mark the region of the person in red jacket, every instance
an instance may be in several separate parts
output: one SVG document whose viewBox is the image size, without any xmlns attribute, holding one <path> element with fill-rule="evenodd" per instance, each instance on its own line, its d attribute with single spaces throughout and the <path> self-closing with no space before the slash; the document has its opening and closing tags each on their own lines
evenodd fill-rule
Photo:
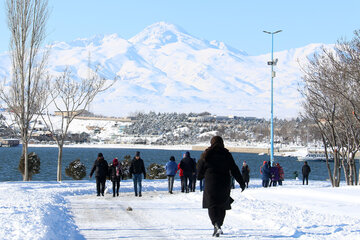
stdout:
<svg viewBox="0 0 360 240">
<path fill-rule="evenodd" d="M 179 175 L 181 182 L 181 192 L 185 192 L 185 180 L 184 176 L 183 171 L 180 167 L 180 162 L 178 165 L 178 170 L 181 170 L 179 171 Z"/>
<path fill-rule="evenodd" d="M 281 167 L 279 163 L 276 163 L 276 167 L 278 168 L 279 176 L 278 184 L 281 186 L 282 184 L 283 179 L 284 181 L 284 171 L 282 165 Z"/>
</svg>

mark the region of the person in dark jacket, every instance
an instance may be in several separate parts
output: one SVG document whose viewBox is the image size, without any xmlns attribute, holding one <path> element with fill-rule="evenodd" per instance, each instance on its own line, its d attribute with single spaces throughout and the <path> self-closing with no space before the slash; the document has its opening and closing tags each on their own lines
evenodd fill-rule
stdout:
<svg viewBox="0 0 360 240">
<path fill-rule="evenodd" d="M 243 165 L 241 171 L 242 176 L 244 181 L 246 185 L 246 188 L 248 188 L 248 185 L 250 177 L 250 169 L 245 160 L 243 163 Z"/>
<path fill-rule="evenodd" d="M 140 153 L 141 152 L 137 151 L 131 163 L 131 165 L 129 171 L 132 176 L 133 179 L 135 196 L 137 196 L 141 197 L 142 195 L 142 176 L 143 174 L 145 180 L 146 176 L 146 173 L 144 165 L 144 161 L 140 158 Z M 139 196 L 138 193 L 138 189 L 139 191 Z M 139 190 L 138 188 L 139 186 Z"/>
<path fill-rule="evenodd" d="M 270 170 L 269 165 L 267 161 L 264 161 L 263 164 L 260 169 L 260 172 L 262 176 L 262 186 L 266 188 L 268 187 L 270 178 Z"/>
<path fill-rule="evenodd" d="M 269 187 L 273 186 L 275 187 L 280 178 L 279 175 L 279 168 L 277 167 L 276 166 L 274 162 L 273 164 L 270 168 L 270 172 L 271 180 Z"/>
<path fill-rule="evenodd" d="M 178 166 L 175 161 L 175 157 L 173 156 L 171 156 L 169 161 L 166 165 L 165 167 L 166 171 L 166 174 L 168 178 L 168 190 L 171 195 L 172 193 L 173 187 L 176 171 L 177 173 L 178 167 Z"/>
<path fill-rule="evenodd" d="M 185 189 L 186 193 L 189 193 L 189 188 L 191 188 L 192 183 L 193 175 L 195 175 L 196 169 L 196 165 L 193 159 L 190 157 L 190 153 L 186 151 L 185 156 L 180 162 L 180 167 L 183 171 L 184 181 L 185 185 Z"/>
<path fill-rule="evenodd" d="M 100 192 L 103 197 L 104 195 L 104 194 L 106 178 L 108 175 L 108 164 L 106 160 L 104 158 L 102 153 L 98 153 L 98 156 L 94 163 L 94 164 L 90 173 L 90 179 L 95 171 L 96 184 L 97 192 L 97 196 L 100 196 Z"/>
<path fill-rule="evenodd" d="M 191 182 L 190 190 L 191 192 L 195 192 L 196 188 L 197 175 L 196 172 L 196 159 L 194 158 L 192 158 L 194 162 L 195 168 L 195 172 L 193 172 L 193 174 Z"/>
<path fill-rule="evenodd" d="M 307 162 L 308 161 L 305 161 L 303 166 L 302 168 L 303 182 L 303 186 L 304 184 L 306 179 L 306 185 L 308 185 L 308 180 L 309 174 L 311 171 L 311 169 Z"/>
<path fill-rule="evenodd" d="M 118 197 L 119 195 L 120 182 L 122 174 L 120 163 L 119 163 L 117 158 L 115 158 L 114 157 L 113 162 L 109 167 L 109 172 L 111 182 L 112 180 L 113 197 L 115 197 L 115 193 Z"/>
<path fill-rule="evenodd" d="M 214 226 L 214 231 L 213 236 L 218 237 L 222 232 L 221 227 L 225 218 L 226 210 L 231 210 L 231 204 L 234 200 L 230 196 L 231 187 L 230 186 L 230 173 L 240 185 L 242 192 L 245 188 L 245 184 L 239 169 L 234 160 L 231 153 L 224 147 L 223 139 L 219 136 L 215 136 L 210 140 L 211 146 L 203 152 L 197 164 L 198 176 L 197 175 L 198 180 L 205 179 L 206 183 L 204 187 L 202 207 L 208 209 L 208 213 L 211 221 Z"/>
</svg>

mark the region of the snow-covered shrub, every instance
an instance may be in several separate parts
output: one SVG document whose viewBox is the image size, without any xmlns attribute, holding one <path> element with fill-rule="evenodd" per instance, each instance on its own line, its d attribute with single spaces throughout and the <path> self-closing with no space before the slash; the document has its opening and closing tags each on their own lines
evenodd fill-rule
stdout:
<svg viewBox="0 0 360 240">
<path fill-rule="evenodd" d="M 131 157 L 130 155 L 126 155 L 125 157 L 124 155 L 124 159 L 121 163 L 122 178 L 124 179 L 128 179 L 132 177 L 130 177 L 130 173 L 129 169 L 130 171 L 131 161 Z"/>
<path fill-rule="evenodd" d="M 30 181 L 32 179 L 32 175 L 40 173 L 40 159 L 36 153 L 34 152 L 30 152 L 28 155 L 28 167 L 29 177 Z M 23 156 L 21 156 L 18 168 L 22 175 L 24 176 L 24 161 L 25 157 Z"/>
<path fill-rule="evenodd" d="M 86 175 L 86 166 L 79 160 L 81 159 L 77 159 L 73 161 L 65 168 L 65 174 L 70 177 L 74 179 L 75 180 L 79 180 L 83 179 Z"/>
<path fill-rule="evenodd" d="M 165 166 L 160 164 L 154 163 L 152 163 L 147 169 L 147 178 L 152 179 L 165 179 L 166 177 L 166 173 Z"/>
</svg>

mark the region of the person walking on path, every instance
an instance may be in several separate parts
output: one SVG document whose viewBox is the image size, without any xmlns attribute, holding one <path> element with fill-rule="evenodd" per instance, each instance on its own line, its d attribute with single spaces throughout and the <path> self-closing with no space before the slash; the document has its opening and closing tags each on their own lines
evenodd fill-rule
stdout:
<svg viewBox="0 0 360 240">
<path fill-rule="evenodd" d="M 281 167 L 279 163 L 276 163 L 276 167 L 278 168 L 279 178 L 278 183 L 281 187 L 282 185 L 282 181 L 284 181 L 284 171 L 282 165 Z"/>
<path fill-rule="evenodd" d="M 185 188 L 186 193 L 189 193 L 189 188 L 191 188 L 193 176 L 195 174 L 196 170 L 196 165 L 194 161 L 190 156 L 190 153 L 186 151 L 185 156 L 180 162 L 180 167 L 183 171 L 184 178 Z"/>
<path fill-rule="evenodd" d="M 243 165 L 241 171 L 242 176 L 244 181 L 246 185 L 246 188 L 248 188 L 248 185 L 250 177 L 250 169 L 245 160 L 243 163 Z"/>
<path fill-rule="evenodd" d="M 277 186 L 277 182 L 278 182 L 280 178 L 279 175 L 279 168 L 277 167 L 276 166 L 274 162 L 273 163 L 271 167 L 270 166 L 270 171 L 271 181 L 269 186 L 275 186 L 273 187 Z"/>
<path fill-rule="evenodd" d="M 303 186 L 306 180 L 306 185 L 308 185 L 308 178 L 311 171 L 311 169 L 307 162 L 308 161 L 305 161 L 303 166 L 302 168 L 303 182 Z"/>
<path fill-rule="evenodd" d="M 133 179 L 135 196 L 137 196 L 141 197 L 142 195 L 142 176 L 143 174 L 145 180 L 146 176 L 146 173 L 144 165 L 144 161 L 140 158 L 140 153 L 141 152 L 137 151 L 131 163 L 129 171 Z"/>
<path fill-rule="evenodd" d="M 260 168 L 260 173 L 262 176 L 262 186 L 266 188 L 267 188 L 269 184 L 270 174 L 270 169 L 267 161 L 264 161 L 262 166 Z"/>
<path fill-rule="evenodd" d="M 231 204 L 234 200 L 230 196 L 231 187 L 230 186 L 230 173 L 240 185 L 242 192 L 245 188 L 245 184 L 239 169 L 234 160 L 231 153 L 224 146 L 223 139 L 219 136 L 215 136 L 210 140 L 211 146 L 203 152 L 197 164 L 198 176 L 197 175 L 198 180 L 205 179 L 206 183 L 204 189 L 202 207 L 208 209 L 209 217 L 214 227 L 213 236 L 219 237 L 222 232 L 221 228 L 226 214 L 226 210 L 231 210 Z"/>
<path fill-rule="evenodd" d="M 166 171 L 166 174 L 168 178 L 168 190 L 170 194 L 173 194 L 172 189 L 173 191 L 173 186 L 176 173 L 178 169 L 178 166 L 175 161 L 175 157 L 173 156 L 171 156 L 169 162 L 167 162 L 165 167 Z"/>
<path fill-rule="evenodd" d="M 112 164 L 110 164 L 109 169 L 110 180 L 112 181 L 113 197 L 115 197 L 115 193 L 118 197 L 119 195 L 120 182 L 122 174 L 120 163 L 119 163 L 117 158 L 114 158 Z"/>
<path fill-rule="evenodd" d="M 90 179 L 95 171 L 95 173 L 97 194 L 97 196 L 100 196 L 100 193 L 103 197 L 104 195 L 104 194 L 106 178 L 108 175 L 108 164 L 106 160 L 104 158 L 102 153 L 98 153 L 98 156 L 96 160 L 95 161 L 90 173 Z"/>
<path fill-rule="evenodd" d="M 190 190 L 191 192 L 195 192 L 196 188 L 197 175 L 196 172 L 196 159 L 194 158 L 192 158 L 194 162 L 195 167 L 195 171 L 193 173 L 192 177 Z"/>
<path fill-rule="evenodd" d="M 183 192 L 184 194 L 185 190 L 185 178 L 183 174 L 183 171 L 180 167 L 180 162 L 178 165 L 179 176 L 181 181 L 181 192 Z M 185 157 L 185 154 L 184 155 Z"/>
</svg>

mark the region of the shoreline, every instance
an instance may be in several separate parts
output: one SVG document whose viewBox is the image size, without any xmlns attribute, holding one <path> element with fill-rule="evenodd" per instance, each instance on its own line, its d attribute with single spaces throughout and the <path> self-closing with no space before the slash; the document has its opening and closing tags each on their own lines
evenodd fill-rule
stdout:
<svg viewBox="0 0 360 240">
<path fill-rule="evenodd" d="M 170 150 L 176 150 L 199 151 L 203 151 L 210 146 L 209 144 L 205 144 L 193 145 L 155 145 L 133 144 L 78 144 L 64 145 L 64 148 L 103 148 L 126 149 L 147 149 Z M 243 153 L 266 154 L 270 155 L 270 148 L 262 145 L 258 146 L 237 146 L 233 144 L 229 144 L 224 146 L 231 152 Z M 297 156 L 296 152 L 299 150 L 304 149 L 304 147 L 299 146 L 297 147 L 289 148 L 275 149 L 274 153 L 278 155 L 292 155 Z M 29 147 L 51 147 L 56 148 L 59 147 L 55 144 L 50 145 L 46 144 L 29 144 Z"/>
</svg>

